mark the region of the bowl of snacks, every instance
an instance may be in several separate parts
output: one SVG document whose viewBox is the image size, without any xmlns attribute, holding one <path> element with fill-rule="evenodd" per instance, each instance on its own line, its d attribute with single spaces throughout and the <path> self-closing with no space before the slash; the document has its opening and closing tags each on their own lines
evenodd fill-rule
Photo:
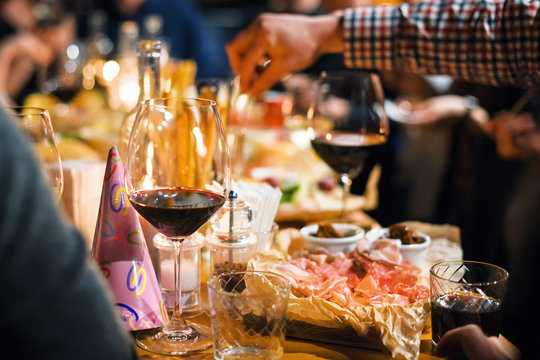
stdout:
<svg viewBox="0 0 540 360">
<path fill-rule="evenodd" d="M 346 253 L 352 251 L 355 247 L 358 240 L 362 239 L 365 235 L 364 229 L 357 225 L 345 223 L 332 223 L 326 222 L 324 223 L 314 224 L 306 226 L 300 229 L 300 232 L 305 243 L 305 249 L 309 251 L 315 251 L 318 247 L 322 247 L 330 252 L 336 254 L 340 252 Z"/>
<path fill-rule="evenodd" d="M 367 232 L 365 238 L 371 241 L 381 238 L 387 238 L 400 240 L 399 250 L 403 258 L 407 260 L 417 267 L 422 267 L 428 248 L 431 243 L 431 239 L 427 234 L 417 231 L 416 231 L 404 223 L 397 223 L 385 228 L 373 229 Z"/>
</svg>

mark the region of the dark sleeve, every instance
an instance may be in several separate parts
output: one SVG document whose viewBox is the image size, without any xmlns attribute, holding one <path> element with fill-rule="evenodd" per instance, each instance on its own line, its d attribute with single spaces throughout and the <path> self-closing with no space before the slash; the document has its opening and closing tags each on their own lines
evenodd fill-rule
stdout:
<svg viewBox="0 0 540 360">
<path fill-rule="evenodd" d="M 56 359 L 136 359 L 137 355 L 131 336 L 124 327 L 113 306 L 112 297 L 104 281 L 88 255 L 84 239 L 75 229 L 64 222 L 42 174 L 39 165 L 30 148 L 11 120 L 0 109 L 0 188 L 4 195 L 0 210 L 0 323 L 0 337 L 4 345 L 27 358 Z"/>
</svg>

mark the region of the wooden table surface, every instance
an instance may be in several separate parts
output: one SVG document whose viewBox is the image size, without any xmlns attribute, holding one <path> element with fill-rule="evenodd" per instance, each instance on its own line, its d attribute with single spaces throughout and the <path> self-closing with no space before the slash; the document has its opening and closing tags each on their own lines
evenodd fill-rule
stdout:
<svg viewBox="0 0 540 360">
<path fill-rule="evenodd" d="M 391 355 L 386 352 L 370 349 L 309 341 L 287 338 L 284 345 L 284 360 L 312 360 L 325 359 L 332 360 L 365 359 L 373 360 L 384 359 L 392 359 Z M 206 360 L 213 359 L 213 352 L 212 348 L 199 353 L 183 356 L 169 356 L 152 353 L 137 346 L 137 352 L 142 360 L 162 360 L 176 358 L 182 358 L 200 360 Z M 421 342 L 419 360 L 443 359 L 432 354 L 431 329 L 428 325 L 421 337 Z M 516 354 L 514 358 L 518 358 L 519 350 L 511 343 L 502 336 L 500 337 L 503 343 L 511 354 Z M 205 314 L 197 318 L 197 321 L 208 324 L 209 320 Z"/>
<path fill-rule="evenodd" d="M 358 359 L 392 359 L 389 353 L 377 350 L 362 348 L 351 346 L 347 346 L 287 338 L 284 345 L 284 354 L 283 359 L 288 360 L 311 360 L 322 359 L 335 360 Z M 137 346 L 138 355 L 143 359 L 159 359 L 182 358 L 195 359 L 200 360 L 213 359 L 213 350 L 209 349 L 195 354 L 184 356 L 169 356 L 152 353 Z M 442 359 L 431 354 L 431 331 L 428 325 L 422 336 L 421 346 L 419 359 Z M 209 318 L 207 314 L 203 314 L 193 318 L 194 321 L 209 325 Z"/>
</svg>

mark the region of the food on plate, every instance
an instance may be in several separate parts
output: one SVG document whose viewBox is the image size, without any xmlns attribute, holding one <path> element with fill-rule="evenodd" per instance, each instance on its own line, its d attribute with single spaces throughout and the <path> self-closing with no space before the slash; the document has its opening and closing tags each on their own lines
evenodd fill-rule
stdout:
<svg viewBox="0 0 540 360">
<path fill-rule="evenodd" d="M 425 239 L 419 235 L 407 225 L 403 223 L 397 223 L 388 227 L 388 234 L 389 238 L 396 239 L 400 239 L 402 244 L 408 245 L 411 244 L 417 244 L 421 243 L 425 241 Z"/>
<path fill-rule="evenodd" d="M 330 238 L 338 238 L 343 237 L 343 234 L 339 233 L 334 227 L 332 223 L 327 222 L 318 224 L 317 230 L 313 235 L 317 237 Z"/>
<path fill-rule="evenodd" d="M 89 159 L 100 160 L 101 158 L 100 154 L 93 148 L 89 146 L 83 141 L 74 137 L 61 137 L 58 142 L 58 146 L 60 154 L 62 160 L 73 159 Z"/>
<path fill-rule="evenodd" d="M 417 284 L 421 269 L 406 263 L 397 263 L 397 259 L 401 259 L 396 254 L 397 249 L 381 240 L 370 252 L 353 251 L 345 255 L 333 255 L 321 250 L 316 254 L 303 253 L 296 256 L 289 263 L 305 272 L 306 277 L 297 279 L 294 289 L 303 296 L 315 296 L 335 303 L 345 307 L 357 307 L 363 305 L 381 306 L 386 305 L 408 305 L 417 301 L 426 300 L 429 296 L 429 291 L 425 286 Z M 378 255 L 371 257 L 374 252 L 380 252 L 382 257 Z"/>
<path fill-rule="evenodd" d="M 421 269 L 403 260 L 396 240 L 380 238 L 374 241 L 361 241 L 362 245 L 347 254 L 333 254 L 320 247 L 315 253 L 304 251 L 296 252 L 289 260 L 276 263 L 271 270 L 279 272 L 292 278 L 293 282 L 292 290 L 295 295 L 307 297 L 312 296 L 327 300 L 348 308 L 353 308 L 363 305 L 381 306 L 386 305 L 408 305 L 421 300 L 427 300 L 429 296 L 429 290 L 425 286 L 418 284 Z"/>
<path fill-rule="evenodd" d="M 56 105 L 60 103 L 60 99 L 57 97 L 51 94 L 35 93 L 30 94 L 24 99 L 23 106 L 28 107 L 34 107 L 43 108 L 49 111 L 50 114 L 52 114 Z"/>
<path fill-rule="evenodd" d="M 332 176 L 333 177 L 326 177 L 319 180 L 317 184 L 319 189 L 320 190 L 326 192 L 332 191 L 333 189 L 337 187 L 337 182 L 336 178 Z"/>
<path fill-rule="evenodd" d="M 320 224 L 314 224 L 305 226 L 300 229 L 300 233 L 303 240 L 303 246 L 306 251 L 316 252 L 321 247 L 327 251 L 335 254 L 340 253 L 347 253 L 355 249 L 357 241 L 363 238 L 365 234 L 365 230 L 355 224 L 345 223 L 332 223 L 324 222 Z"/>
</svg>

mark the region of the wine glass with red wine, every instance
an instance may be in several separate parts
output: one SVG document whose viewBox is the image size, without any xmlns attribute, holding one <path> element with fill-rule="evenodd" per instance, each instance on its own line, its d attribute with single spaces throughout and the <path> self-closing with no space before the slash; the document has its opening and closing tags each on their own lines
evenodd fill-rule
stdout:
<svg viewBox="0 0 540 360">
<path fill-rule="evenodd" d="M 230 157 L 226 142 L 225 134 L 216 103 L 210 100 L 187 98 L 162 98 L 146 100 L 140 103 L 129 141 L 126 163 L 126 185 L 130 202 L 142 217 L 171 241 L 176 252 L 174 269 L 175 287 L 175 306 L 171 320 L 165 327 L 139 332 L 136 337 L 137 344 L 146 350 L 169 355 L 183 355 L 209 348 L 212 344 L 209 326 L 186 321 L 182 315 L 180 265 L 182 254 L 182 242 L 201 228 L 225 202 L 230 186 Z"/>
<path fill-rule="evenodd" d="M 314 101 L 308 112 L 308 132 L 312 147 L 321 159 L 332 169 L 337 173 L 339 181 L 343 187 L 342 210 L 341 219 L 346 220 L 347 201 L 350 191 L 350 187 L 353 179 L 360 174 L 366 162 L 377 158 L 388 138 L 389 132 L 389 123 L 383 107 L 384 99 L 383 91 L 379 77 L 375 72 L 351 70 L 348 71 L 324 72 L 320 75 Z"/>
</svg>

